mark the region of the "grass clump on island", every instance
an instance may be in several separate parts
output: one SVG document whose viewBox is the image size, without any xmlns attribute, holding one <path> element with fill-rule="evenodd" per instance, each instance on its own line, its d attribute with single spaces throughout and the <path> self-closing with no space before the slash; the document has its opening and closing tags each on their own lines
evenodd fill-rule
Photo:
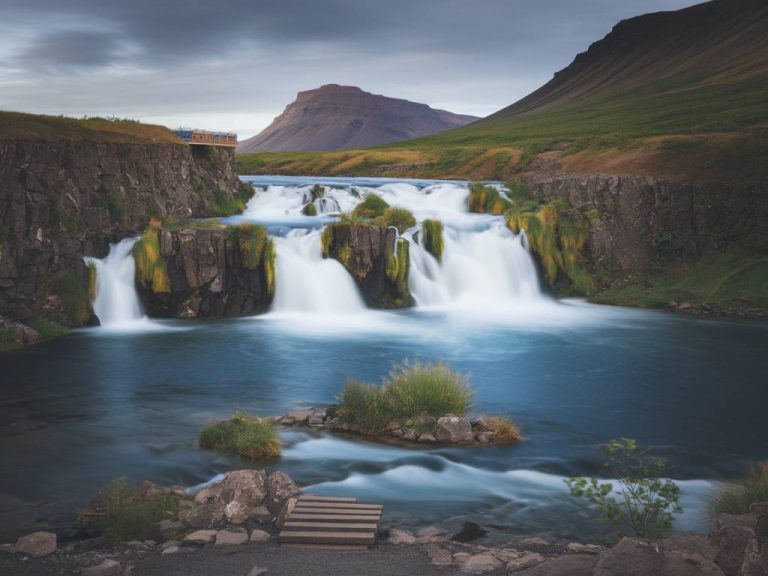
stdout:
<svg viewBox="0 0 768 576">
<path fill-rule="evenodd" d="M 200 447 L 222 451 L 236 454 L 243 458 L 255 460 L 280 456 L 282 447 L 274 424 L 246 414 L 238 412 L 227 420 L 206 425 L 200 433 L 198 441 Z"/>
<path fill-rule="evenodd" d="M 383 432 L 392 421 L 403 423 L 408 420 L 426 416 L 437 418 L 449 414 L 463 416 L 470 411 L 474 394 L 467 376 L 458 373 L 442 362 L 421 364 L 405 362 L 394 366 L 380 386 L 364 383 L 349 378 L 339 400 L 336 416 L 343 422 L 358 426 L 363 433 L 374 434 Z"/>
<path fill-rule="evenodd" d="M 713 514 L 725 513 L 734 514 L 748 514 L 751 504 L 759 502 L 768 502 L 768 461 L 753 467 L 744 478 L 724 486 L 713 498 L 711 504 L 711 510 Z"/>
<path fill-rule="evenodd" d="M 146 494 L 141 487 L 132 487 L 126 477 L 121 477 L 112 482 L 104 488 L 89 506 L 78 518 L 78 526 L 89 533 L 103 535 L 108 544 L 144 539 L 152 536 L 152 531 L 156 524 L 162 520 L 175 519 L 179 513 L 178 497 L 170 493 Z"/>
</svg>

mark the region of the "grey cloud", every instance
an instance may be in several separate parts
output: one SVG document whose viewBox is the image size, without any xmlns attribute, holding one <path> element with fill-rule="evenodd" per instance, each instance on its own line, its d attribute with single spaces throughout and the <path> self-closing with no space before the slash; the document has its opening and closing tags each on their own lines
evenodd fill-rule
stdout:
<svg viewBox="0 0 768 576">
<path fill-rule="evenodd" d="M 79 30 L 56 31 L 41 37 L 31 45 L 21 50 L 17 57 L 18 63 L 28 67 L 52 69 L 52 70 L 110 65 L 122 58 L 120 43 L 113 35 L 107 33 Z"/>
</svg>

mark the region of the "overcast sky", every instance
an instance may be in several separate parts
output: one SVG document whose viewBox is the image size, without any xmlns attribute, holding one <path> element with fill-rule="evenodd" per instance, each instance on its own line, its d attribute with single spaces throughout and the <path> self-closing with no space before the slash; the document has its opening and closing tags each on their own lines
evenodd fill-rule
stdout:
<svg viewBox="0 0 768 576">
<path fill-rule="evenodd" d="M 331 83 L 355 85 L 371 92 L 412 100 L 460 113 L 485 116 L 515 101 L 545 82 L 591 43 L 605 35 L 618 20 L 653 11 L 676 9 L 697 3 L 690 0 L 105 0 L 0 0 L 0 109 L 67 115 L 117 115 L 176 127 L 181 125 L 240 132 L 241 139 L 262 130 L 300 91 Z"/>
</svg>

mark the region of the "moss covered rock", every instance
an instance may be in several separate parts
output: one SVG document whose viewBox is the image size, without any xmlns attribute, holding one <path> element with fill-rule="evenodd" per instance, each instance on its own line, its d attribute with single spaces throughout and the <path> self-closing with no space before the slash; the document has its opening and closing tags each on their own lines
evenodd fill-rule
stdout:
<svg viewBox="0 0 768 576">
<path fill-rule="evenodd" d="M 422 229 L 421 236 L 419 240 L 426 250 L 436 258 L 441 263 L 444 247 L 444 242 L 443 235 L 444 227 L 441 220 L 427 219 L 422 224 Z"/>
</svg>

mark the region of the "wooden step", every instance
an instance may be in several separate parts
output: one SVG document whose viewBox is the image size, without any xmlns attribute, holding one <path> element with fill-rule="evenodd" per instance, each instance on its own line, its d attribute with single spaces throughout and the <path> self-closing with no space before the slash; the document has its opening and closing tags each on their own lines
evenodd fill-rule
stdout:
<svg viewBox="0 0 768 576">
<path fill-rule="evenodd" d="M 352 503 L 356 503 L 358 499 L 349 497 L 333 497 L 319 496 L 307 494 L 302 494 L 299 498 L 299 502 L 329 502 Z"/>
<path fill-rule="evenodd" d="M 348 532 L 339 532 L 291 531 L 283 530 L 279 535 L 280 542 L 303 544 L 309 543 L 314 544 L 352 544 L 363 545 L 372 544 L 375 539 L 375 532 L 371 531 L 359 532 L 352 533 Z"/>
<path fill-rule="evenodd" d="M 384 506 L 375 504 L 345 503 L 312 502 L 305 502 L 300 500 L 297 504 L 297 508 L 304 508 L 321 509 L 325 508 L 330 509 L 368 510 L 382 510 Z"/>
<path fill-rule="evenodd" d="M 307 522 L 288 520 L 281 529 L 291 531 L 330 531 L 339 532 L 343 531 L 347 532 L 364 531 L 376 531 L 378 526 L 377 523 L 354 523 L 332 522 Z"/>
<path fill-rule="evenodd" d="M 381 515 L 381 509 L 352 509 L 330 508 L 322 508 L 304 507 L 300 504 L 294 508 L 293 514 L 309 513 L 310 514 L 333 514 L 356 515 Z"/>
<path fill-rule="evenodd" d="M 369 523 L 373 522 L 377 523 L 380 519 L 380 515 L 348 515 L 340 514 L 336 515 L 332 514 L 315 514 L 295 513 L 295 512 L 288 517 L 288 521 L 318 521 L 337 522 L 341 521 L 346 522 Z"/>
</svg>

